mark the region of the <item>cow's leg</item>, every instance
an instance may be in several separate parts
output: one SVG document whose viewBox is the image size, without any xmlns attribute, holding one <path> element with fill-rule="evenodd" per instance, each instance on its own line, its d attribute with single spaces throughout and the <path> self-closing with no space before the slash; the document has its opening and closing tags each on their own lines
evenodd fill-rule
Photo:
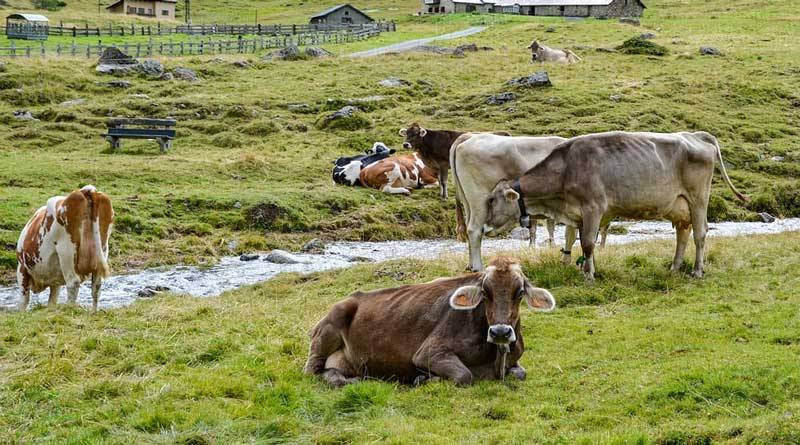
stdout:
<svg viewBox="0 0 800 445">
<path fill-rule="evenodd" d="M 594 275 L 595 271 L 594 264 L 594 254 L 595 240 L 599 228 L 601 216 L 600 213 L 592 209 L 584 209 L 580 233 L 580 238 L 584 259 L 583 269 L 585 278 L 590 282 L 594 281 Z"/>
<path fill-rule="evenodd" d="M 670 270 L 674 272 L 679 271 L 681 266 L 682 266 L 685 253 L 691 231 L 691 225 L 687 222 L 679 222 L 681 221 L 675 223 L 676 235 L 677 241 L 675 255 Z"/>
<path fill-rule="evenodd" d="M 95 272 L 92 276 L 92 307 L 94 312 L 96 312 L 98 304 L 101 286 L 102 280 L 101 275 Z"/>
<path fill-rule="evenodd" d="M 565 227 L 565 246 L 562 252 L 562 263 L 568 266 L 571 262 L 571 251 L 577 237 L 576 227 L 569 225 L 565 226 Z"/>
<path fill-rule="evenodd" d="M 392 185 L 388 184 L 382 188 L 382 192 L 393 194 L 402 194 L 409 195 L 412 193 L 407 188 L 401 187 L 393 187 Z"/>
<path fill-rule="evenodd" d="M 440 196 L 442 200 L 446 201 L 448 197 L 447 185 L 448 173 L 447 169 L 441 168 L 440 167 L 438 176 L 440 191 Z"/>
<path fill-rule="evenodd" d="M 466 269 L 473 271 L 479 271 L 483 269 L 481 254 L 481 249 L 485 218 L 483 215 L 484 211 L 481 209 L 475 209 L 471 214 L 467 229 L 469 249 L 469 263 Z"/>
<path fill-rule="evenodd" d="M 307 361 L 304 368 L 305 374 L 317 375 L 333 386 L 338 387 L 356 381 L 350 377 L 355 376 L 353 368 L 348 361 L 343 349 L 344 343 L 341 333 L 351 317 L 355 308 L 348 308 L 340 309 L 334 308 L 331 313 L 316 326 L 313 332 Z"/>
<path fill-rule="evenodd" d="M 80 286 L 80 279 L 77 275 L 74 269 L 76 252 L 74 244 L 70 242 L 60 242 L 56 244 L 56 248 L 63 278 L 66 285 L 68 296 L 68 303 L 74 304 L 77 300 Z"/>
<path fill-rule="evenodd" d="M 546 221 L 547 228 L 548 234 L 548 247 L 552 248 L 554 245 L 555 222 L 555 220 L 550 218 L 549 218 Z"/>
<path fill-rule="evenodd" d="M 696 251 L 696 257 L 695 264 L 692 276 L 696 278 L 702 278 L 704 270 L 704 244 L 708 228 L 707 219 L 707 203 L 705 202 L 700 205 L 696 205 L 691 213 L 692 227 Z"/>
<path fill-rule="evenodd" d="M 529 246 L 531 247 L 535 247 L 536 241 L 536 235 L 538 227 L 538 220 L 536 219 L 530 219 L 530 222 L 531 226 L 529 229 Z"/>
<path fill-rule="evenodd" d="M 50 308 L 54 308 L 57 304 L 58 299 L 60 292 L 61 286 L 57 285 L 56 285 L 49 287 L 48 307 Z"/>
<path fill-rule="evenodd" d="M 468 385 L 472 383 L 473 377 L 472 373 L 456 355 L 451 353 L 444 353 L 429 355 L 418 352 L 412 359 L 415 366 L 421 369 L 427 369 L 434 375 L 452 380 L 460 385 Z"/>
<path fill-rule="evenodd" d="M 32 279 L 28 273 L 23 267 L 21 263 L 17 266 L 17 279 L 21 292 L 21 298 L 18 309 L 21 311 L 27 310 L 30 300 L 31 289 L 30 288 Z"/>
</svg>

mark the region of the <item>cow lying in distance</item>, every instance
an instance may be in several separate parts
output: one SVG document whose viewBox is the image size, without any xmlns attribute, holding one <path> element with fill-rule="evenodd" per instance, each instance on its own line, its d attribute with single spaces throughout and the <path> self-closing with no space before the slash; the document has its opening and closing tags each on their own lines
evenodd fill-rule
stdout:
<svg viewBox="0 0 800 445">
<path fill-rule="evenodd" d="M 419 158 L 415 152 L 410 155 L 395 156 L 384 159 L 369 165 L 360 172 L 359 179 L 362 185 L 381 190 L 385 193 L 410 195 L 411 189 L 420 188 L 433 188 L 439 185 L 435 175 Z"/>
<path fill-rule="evenodd" d="M 587 280 L 594 280 L 594 255 L 595 235 L 602 221 L 617 217 L 649 220 L 668 219 L 676 229 L 677 243 L 671 270 L 676 271 L 681 267 L 689 236 L 693 231 L 696 253 L 693 277 L 703 277 L 704 261 L 704 244 L 707 231 L 707 210 L 715 164 L 718 160 L 723 179 L 739 200 L 748 201 L 733 185 L 727 173 L 718 142 L 714 136 L 705 132 L 683 132 L 670 134 L 610 132 L 576 137 L 561 144 L 548 156 L 514 181 L 502 181 L 494 188 L 489 199 L 489 215 L 486 223 L 498 228 L 515 224 L 523 206 L 530 214 L 545 215 L 580 228 L 580 239 L 585 261 L 583 268 Z"/>
<path fill-rule="evenodd" d="M 110 198 L 105 194 L 97 191 L 94 186 L 88 185 L 64 197 L 59 196 L 48 199 L 47 205 L 37 210 L 22 231 L 17 246 L 17 279 L 23 295 L 19 310 L 24 310 L 28 307 L 31 291 L 38 293 L 49 287 L 50 291 L 48 304 L 51 308 L 56 305 L 61 285 L 66 285 L 70 304 L 76 302 L 80 284 L 91 276 L 92 285 L 93 311 L 97 310 L 101 281 L 110 274 L 108 263 L 108 241 L 112 228 L 114 213 Z"/>
<path fill-rule="evenodd" d="M 580 62 L 582 59 L 578 57 L 575 53 L 569 50 L 563 50 L 550 48 L 541 44 L 536 40 L 535 40 L 526 48 L 531 50 L 532 58 L 532 62 L 541 62 L 539 63 L 551 62 L 569 64 Z"/>
<path fill-rule="evenodd" d="M 347 157 L 341 157 L 334 161 L 334 166 L 332 176 L 334 182 L 339 184 L 353 186 L 360 185 L 359 176 L 363 168 L 373 163 L 386 158 L 395 153 L 395 149 L 389 149 L 386 145 L 381 142 L 376 142 L 371 149 L 366 150 L 364 154 Z"/>
<path fill-rule="evenodd" d="M 464 133 L 459 131 L 441 130 L 433 130 L 424 128 L 417 123 L 413 123 L 407 127 L 400 129 L 399 134 L 404 137 L 403 148 L 416 150 L 423 162 L 438 176 L 441 200 L 446 200 L 448 196 L 447 187 L 448 172 L 451 167 L 450 158 L 450 151 L 456 139 Z M 459 239 L 466 240 L 466 227 L 462 208 L 457 195 L 456 206 L 457 227 L 456 231 Z M 494 134 L 506 136 L 512 136 L 507 132 L 501 131 Z"/>
<path fill-rule="evenodd" d="M 408 383 L 420 383 L 431 377 L 447 378 L 465 386 L 478 379 L 502 379 L 507 373 L 520 380 L 526 379 L 526 371 L 518 362 L 524 351 L 519 306 L 523 298 L 533 310 L 550 311 L 555 307 L 554 297 L 547 290 L 534 287 L 526 278 L 515 260 L 500 257 L 494 260 L 484 272 L 469 274 L 454 278 L 441 278 L 428 283 L 366 292 L 356 292 L 334 306 L 312 331 L 309 356 L 304 369 L 305 373 L 319 376 L 334 386 L 341 386 L 366 377 L 393 379 Z"/>
</svg>

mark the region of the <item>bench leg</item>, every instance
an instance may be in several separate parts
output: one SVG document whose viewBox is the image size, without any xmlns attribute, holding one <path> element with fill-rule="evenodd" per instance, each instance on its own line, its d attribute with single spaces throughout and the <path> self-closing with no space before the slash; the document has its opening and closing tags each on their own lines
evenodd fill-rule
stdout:
<svg viewBox="0 0 800 445">
<path fill-rule="evenodd" d="M 119 151 L 121 148 L 121 141 L 119 138 L 115 137 L 110 137 L 112 138 L 108 138 L 112 151 Z"/>
<path fill-rule="evenodd" d="M 167 152 L 168 151 L 170 147 L 169 140 L 164 138 L 157 139 L 160 147 L 160 152 L 163 154 Z"/>
</svg>

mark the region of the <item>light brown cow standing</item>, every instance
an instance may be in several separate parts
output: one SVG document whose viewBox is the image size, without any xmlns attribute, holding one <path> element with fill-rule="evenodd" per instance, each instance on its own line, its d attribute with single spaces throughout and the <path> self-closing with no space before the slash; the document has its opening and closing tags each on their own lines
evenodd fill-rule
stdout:
<svg viewBox="0 0 800 445">
<path fill-rule="evenodd" d="M 396 156 L 383 159 L 364 168 L 360 173 L 359 180 L 364 186 L 381 190 L 387 193 L 409 195 L 412 188 L 439 188 L 439 183 L 435 173 L 423 163 L 415 152 L 410 155 Z"/>
<path fill-rule="evenodd" d="M 541 44 L 536 40 L 535 40 L 526 48 L 531 50 L 532 62 L 541 62 L 539 63 L 551 62 L 569 64 L 580 62 L 582 59 L 573 52 L 569 50 L 563 50 L 550 48 Z"/>
<path fill-rule="evenodd" d="M 66 197 L 59 196 L 48 199 L 47 205 L 38 209 L 22 231 L 17 246 L 18 269 L 17 278 L 22 294 L 20 310 L 24 310 L 28 307 L 31 291 L 37 294 L 46 288 L 50 289 L 48 304 L 51 308 L 56 305 L 61 285 L 67 285 L 69 303 L 76 303 L 80 284 L 90 276 L 92 280 L 93 311 L 97 310 L 101 281 L 109 275 L 108 256 L 108 241 L 112 228 L 114 213 L 110 198 L 105 194 L 97 191 L 94 186 L 88 185 L 78 190 L 74 191 Z"/>
</svg>

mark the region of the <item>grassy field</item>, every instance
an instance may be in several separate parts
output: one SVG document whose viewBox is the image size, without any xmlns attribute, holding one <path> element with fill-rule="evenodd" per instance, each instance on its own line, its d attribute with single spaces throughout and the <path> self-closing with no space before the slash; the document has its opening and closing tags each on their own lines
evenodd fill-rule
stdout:
<svg viewBox="0 0 800 445">
<path fill-rule="evenodd" d="M 536 284 L 552 290 L 560 307 L 551 314 L 535 314 L 523 309 L 523 331 L 528 349 L 521 361 L 529 376 L 526 382 L 482 382 L 464 389 L 445 381 L 416 388 L 369 380 L 337 391 L 302 373 L 310 329 L 332 304 L 357 289 L 375 289 L 460 274 L 464 258 L 394 262 L 308 276 L 291 275 L 210 299 L 168 296 L 97 314 L 64 306 L 0 316 L 0 443 L 161 443 L 165 444 L 292 443 L 344 444 L 362 443 L 663 444 L 797 444 L 800 440 L 800 319 L 796 308 L 800 305 L 800 233 L 709 241 L 707 276 L 702 281 L 668 273 L 672 240 L 609 248 L 599 253 L 597 282 L 589 287 L 575 268 L 560 266 L 556 250 L 513 252 L 522 256 L 525 274 Z"/>
<path fill-rule="evenodd" d="M 571 21 L 525 17 L 464 15 L 426 18 L 407 18 L 412 2 L 391 13 L 402 19 L 401 30 L 409 39 L 487 23 L 486 32 L 448 45 L 472 42 L 496 48 L 462 58 L 413 53 L 358 60 L 343 58 L 293 62 L 261 62 L 257 56 L 212 56 L 163 59 L 168 69 L 183 65 L 197 70 L 201 80 L 193 83 L 130 77 L 134 87 L 123 91 L 99 84 L 111 79 L 95 74 L 92 60 L 7 60 L 0 75 L 0 273 L 7 281 L 16 263 L 12 247 L 27 218 L 50 197 L 91 182 L 112 195 L 118 215 L 112 243 L 112 264 L 117 270 L 173 263 L 210 263 L 220 255 L 278 247 L 291 249 L 311 238 L 380 240 L 453 236 L 453 201 L 439 203 L 434 190 L 418 191 L 410 198 L 334 186 L 329 178 L 332 159 L 359 152 L 378 141 L 399 147 L 398 128 L 416 120 L 432 128 L 509 130 L 516 134 L 555 134 L 565 136 L 615 129 L 659 131 L 708 130 L 719 138 L 735 184 L 754 198 L 747 208 L 740 207 L 716 177 L 710 212 L 713 219 L 753 219 L 757 210 L 784 216 L 800 216 L 798 120 L 800 113 L 800 59 L 798 11 L 785 2 L 717 0 L 700 4 L 663 0 L 650 3 L 641 28 L 600 20 Z M 517 91 L 519 100 L 505 106 L 485 106 L 486 96 L 508 90 L 505 81 L 543 68 L 531 65 L 524 47 L 535 37 L 553 46 L 573 48 L 585 61 L 573 66 L 546 66 L 555 86 L 547 89 Z M 123 152 L 112 155 L 101 137 L 108 116 L 176 117 L 180 122 L 173 152 L 159 157 L 155 142 L 125 141 Z M 384 99 L 367 104 L 356 129 L 318 129 L 318 120 L 350 99 L 377 95 Z M 596 52 L 595 47 L 613 47 L 644 31 L 655 31 L 655 41 L 668 47 L 671 53 L 663 58 Z M 380 40 L 331 47 L 338 55 L 393 41 L 396 35 L 388 34 Z M 391 75 L 412 81 L 410 88 L 386 89 L 376 83 Z M 700 45 L 719 46 L 725 57 L 700 57 Z M 13 110 L 30 110 L 40 121 L 16 121 Z M 246 57 L 255 63 L 248 69 L 236 68 L 231 62 Z M 61 102 L 86 98 L 84 103 L 67 107 Z M 304 110 L 289 109 L 295 102 L 309 105 Z M 770 160 L 771 156 L 784 156 L 784 163 Z"/>
</svg>

